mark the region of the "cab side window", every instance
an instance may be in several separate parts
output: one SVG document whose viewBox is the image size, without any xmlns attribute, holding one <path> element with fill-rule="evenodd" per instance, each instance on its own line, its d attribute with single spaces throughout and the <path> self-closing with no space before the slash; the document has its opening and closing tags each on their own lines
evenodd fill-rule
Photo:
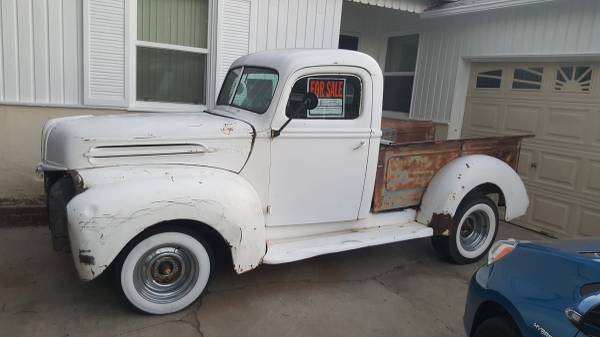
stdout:
<svg viewBox="0 0 600 337">
<path fill-rule="evenodd" d="M 360 115 L 361 99 L 361 82 L 358 77 L 349 75 L 322 75 L 318 76 L 310 76 L 299 79 L 293 86 L 286 108 L 286 115 L 288 118 L 301 119 L 355 119 Z M 311 110 L 302 108 L 302 102 L 307 92 L 311 92 L 317 96 L 318 100 L 317 106 Z"/>
</svg>

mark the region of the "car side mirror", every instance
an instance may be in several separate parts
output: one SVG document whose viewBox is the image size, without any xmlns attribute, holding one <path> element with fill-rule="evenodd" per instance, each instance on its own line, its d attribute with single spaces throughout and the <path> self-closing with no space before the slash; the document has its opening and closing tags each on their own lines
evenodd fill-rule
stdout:
<svg viewBox="0 0 600 337">
<path fill-rule="evenodd" d="M 586 336 L 593 337 L 600 337 L 600 294 L 596 294 L 585 298 L 580 302 L 574 306 L 566 309 L 565 314 L 571 323 L 581 332 Z"/>
<path fill-rule="evenodd" d="M 318 104 L 318 98 L 315 94 L 311 92 L 307 92 L 303 97 L 302 101 L 294 111 L 290 114 L 290 118 L 284 123 L 280 129 L 271 131 L 272 138 L 278 137 L 283 129 L 287 126 L 292 119 L 297 117 L 300 113 L 306 110 L 312 110 L 316 108 Z"/>
<path fill-rule="evenodd" d="M 307 92 L 304 97 L 303 100 L 303 105 L 305 105 L 307 110 L 312 110 L 316 108 L 318 104 L 318 98 L 315 94 L 311 92 Z"/>
</svg>

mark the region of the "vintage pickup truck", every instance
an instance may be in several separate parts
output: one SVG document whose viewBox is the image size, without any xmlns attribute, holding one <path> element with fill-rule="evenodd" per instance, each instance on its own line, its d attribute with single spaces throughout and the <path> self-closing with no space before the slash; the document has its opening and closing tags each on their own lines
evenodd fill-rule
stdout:
<svg viewBox="0 0 600 337">
<path fill-rule="evenodd" d="M 434 140 L 432 122 L 384 120 L 382 128 L 383 75 L 377 63 L 365 54 L 339 50 L 282 50 L 257 53 L 243 57 L 231 65 L 214 108 L 194 113 L 132 113 L 102 116 L 79 116 L 50 120 L 42 134 L 42 161 L 53 242 L 57 251 L 69 245 L 80 279 L 92 280 L 110 268 L 124 296 L 136 309 L 153 314 L 173 313 L 192 304 L 204 291 L 214 266 L 213 251 L 224 248 L 230 252 L 233 268 L 240 274 L 263 264 L 286 263 L 324 254 L 412 239 L 431 237 L 435 249 L 449 260 L 460 264 L 478 261 L 486 252 L 497 234 L 500 206 L 506 221 L 525 214 L 529 198 L 516 170 L 522 136 L 460 140 Z"/>
</svg>

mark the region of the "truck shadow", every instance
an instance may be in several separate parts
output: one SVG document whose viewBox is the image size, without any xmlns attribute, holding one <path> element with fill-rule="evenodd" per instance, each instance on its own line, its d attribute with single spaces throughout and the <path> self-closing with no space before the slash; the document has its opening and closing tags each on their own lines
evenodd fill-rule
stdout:
<svg viewBox="0 0 600 337">
<path fill-rule="evenodd" d="M 79 282 L 70 255 L 52 253 L 47 228 L 25 228 L 3 229 L 0 238 L 0 259 L 3 273 L 0 282 L 0 321 L 6 336 L 118 336 L 138 336 L 172 334 L 179 336 L 221 336 L 225 335 L 246 336 L 350 336 L 364 335 L 459 336 L 463 334 L 461 320 L 468 280 L 479 265 L 460 266 L 448 264 L 437 256 L 426 239 L 398 243 L 317 257 L 308 260 L 280 265 L 265 265 L 239 276 L 223 262 L 216 270 L 206 294 L 192 306 L 182 312 L 165 316 L 154 316 L 138 313 L 122 300 L 108 275 L 103 275 L 93 282 Z M 501 227 L 499 238 L 539 239 L 544 237 L 517 227 L 506 225 Z M 217 261 L 227 261 L 227 256 L 217 256 Z"/>
</svg>

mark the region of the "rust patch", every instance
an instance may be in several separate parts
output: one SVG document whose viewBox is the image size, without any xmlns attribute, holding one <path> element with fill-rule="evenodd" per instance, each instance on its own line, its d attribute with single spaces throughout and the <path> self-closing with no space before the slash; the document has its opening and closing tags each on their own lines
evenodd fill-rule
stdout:
<svg viewBox="0 0 600 337">
<path fill-rule="evenodd" d="M 428 226 L 433 228 L 433 236 L 449 236 L 452 228 L 453 218 L 448 214 L 434 213 L 430 222 Z"/>
<path fill-rule="evenodd" d="M 383 134 L 382 138 L 397 143 L 404 143 L 422 141 L 430 141 L 434 139 L 435 133 L 435 125 L 432 121 L 412 120 L 402 120 L 383 118 L 381 127 Z"/>
<path fill-rule="evenodd" d="M 92 251 L 88 250 L 79 250 L 79 262 L 82 264 L 89 265 L 93 265 L 95 264 L 95 260 L 94 256 L 85 253 L 89 253 Z"/>
<path fill-rule="evenodd" d="M 392 144 L 380 146 L 373 202 L 373 211 L 375 212 L 412 207 L 419 205 L 426 188 L 436 173 L 449 162 L 461 156 L 476 154 L 483 154 L 498 158 L 510 165 L 513 169 L 517 169 L 519 153 L 522 140 L 531 136 L 492 137 L 454 140 L 431 140 L 422 126 L 420 130 L 410 123 L 396 122 L 393 126 L 398 128 L 406 126 L 410 131 L 412 127 L 421 131 L 412 136 L 408 138 L 423 138 L 428 140 Z M 403 130 L 397 130 L 397 132 L 410 132 Z M 462 175 L 458 179 L 463 179 Z"/>
<path fill-rule="evenodd" d="M 226 122 L 221 130 L 223 134 L 228 135 L 229 135 L 234 132 L 233 123 L 229 122 Z"/>
</svg>

